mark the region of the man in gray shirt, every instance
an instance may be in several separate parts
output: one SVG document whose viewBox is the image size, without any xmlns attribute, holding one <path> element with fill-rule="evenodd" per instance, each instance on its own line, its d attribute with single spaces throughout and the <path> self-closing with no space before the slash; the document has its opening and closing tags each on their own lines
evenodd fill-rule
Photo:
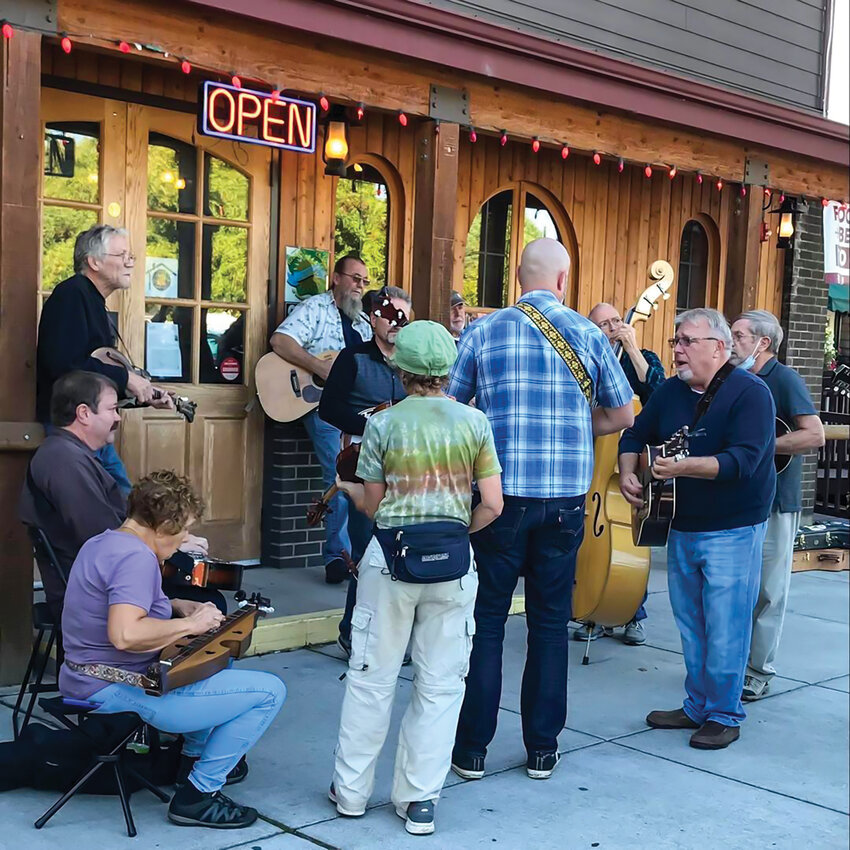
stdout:
<svg viewBox="0 0 850 850">
<path fill-rule="evenodd" d="M 20 499 L 19 516 L 25 524 L 42 529 L 53 547 L 61 568 L 68 573 L 82 544 L 95 535 L 120 526 L 126 515 L 126 500 L 115 480 L 97 459 L 97 451 L 113 441 L 120 419 L 116 384 L 107 377 L 93 372 L 73 371 L 59 378 L 54 384 L 51 399 L 51 419 L 55 429 L 44 441 L 32 458 Z M 64 586 L 59 576 L 42 575 L 47 601 L 55 617 L 61 612 Z M 191 535 L 182 548 L 186 552 L 207 552 L 207 540 Z M 213 601 L 222 606 L 225 600 L 215 591 L 215 598 L 206 592 L 204 601 Z M 180 586 L 180 596 L 200 589 Z"/>
</svg>

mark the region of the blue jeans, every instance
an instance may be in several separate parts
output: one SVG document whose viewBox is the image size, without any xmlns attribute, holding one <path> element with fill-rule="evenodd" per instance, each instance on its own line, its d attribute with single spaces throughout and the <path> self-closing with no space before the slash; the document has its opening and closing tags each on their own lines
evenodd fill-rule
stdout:
<svg viewBox="0 0 850 850">
<path fill-rule="evenodd" d="M 348 503 L 348 531 L 352 547 L 351 552 L 352 559 L 355 563 L 359 563 L 372 537 L 374 521 L 355 509 L 352 503 Z M 344 613 L 339 625 L 339 632 L 345 641 L 351 641 L 351 620 L 356 602 L 357 588 L 357 577 L 350 576 Z"/>
<path fill-rule="evenodd" d="M 763 544 L 767 522 L 756 525 L 711 532 L 670 532 L 667 549 L 668 583 L 671 606 L 681 635 L 686 671 L 684 711 L 694 721 L 701 724 L 711 720 L 727 726 L 738 726 L 746 716 L 741 699 L 752 631 L 752 617 L 759 590 Z"/>
<path fill-rule="evenodd" d="M 522 681 L 521 710 L 524 742 L 529 755 L 557 751 L 557 738 L 566 721 L 568 652 L 568 623 L 570 619 L 577 552 L 584 534 L 584 496 L 546 500 L 506 496 L 502 516 L 471 538 L 478 570 L 479 588 L 475 608 L 476 627 L 465 696 L 457 730 L 455 752 L 484 757 L 496 730 L 502 681 L 502 657 L 505 625 L 520 571 L 524 574 L 528 641 L 527 657 Z"/>
<path fill-rule="evenodd" d="M 109 714 L 129 711 L 138 714 L 145 722 L 162 731 L 182 734 L 184 738 L 183 754 L 199 758 L 188 777 L 200 792 L 211 793 L 222 789 L 228 774 L 261 736 L 281 709 L 286 696 L 286 686 L 276 675 L 259 671 L 227 669 L 201 681 L 174 690 L 162 696 L 150 696 L 140 688 L 124 684 L 111 684 L 92 696 L 91 701 L 102 703 L 95 713 Z"/>
<path fill-rule="evenodd" d="M 320 418 L 317 410 L 313 410 L 301 420 L 312 441 L 314 450 L 322 470 L 323 484 L 326 489 L 334 483 L 336 475 L 336 460 L 340 450 L 340 431 Z M 330 510 L 325 518 L 325 542 L 323 548 L 323 557 L 326 564 L 341 557 L 342 549 L 350 550 L 347 529 L 348 504 L 342 493 L 337 493 L 330 501 Z"/>
<path fill-rule="evenodd" d="M 641 621 L 647 618 L 647 613 L 645 608 L 645 604 L 647 600 L 648 596 L 648 590 L 646 590 L 643 599 L 633 618 L 636 621 Z"/>
</svg>

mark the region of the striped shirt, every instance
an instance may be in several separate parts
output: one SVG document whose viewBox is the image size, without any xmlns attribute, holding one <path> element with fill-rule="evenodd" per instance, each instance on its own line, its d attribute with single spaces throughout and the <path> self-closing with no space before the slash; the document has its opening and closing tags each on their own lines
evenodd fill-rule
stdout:
<svg viewBox="0 0 850 850">
<path fill-rule="evenodd" d="M 526 498 L 567 498 L 585 494 L 590 486 L 594 461 L 591 409 L 564 361 L 530 319 L 517 309 L 505 308 L 473 321 L 460 340 L 457 360 L 451 372 L 448 394 L 465 403 L 474 397 L 476 406 L 485 413 L 493 429 L 496 449 L 502 468 L 503 493 Z M 592 322 L 560 303 L 552 292 L 537 290 L 521 296 L 542 312 L 571 345 L 591 378 L 595 402 L 606 408 L 619 408 L 631 402 L 633 393 L 606 337 Z"/>
</svg>

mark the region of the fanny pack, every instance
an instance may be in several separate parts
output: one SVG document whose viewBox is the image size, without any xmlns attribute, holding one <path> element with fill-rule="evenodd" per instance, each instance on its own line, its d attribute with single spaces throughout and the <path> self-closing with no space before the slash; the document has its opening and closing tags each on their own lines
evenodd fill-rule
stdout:
<svg viewBox="0 0 850 850">
<path fill-rule="evenodd" d="M 374 534 L 380 544 L 392 579 L 412 583 L 436 583 L 461 579 L 469 570 L 471 561 L 468 527 L 462 523 L 446 521 L 411 525 L 386 529 L 374 528 Z"/>
</svg>

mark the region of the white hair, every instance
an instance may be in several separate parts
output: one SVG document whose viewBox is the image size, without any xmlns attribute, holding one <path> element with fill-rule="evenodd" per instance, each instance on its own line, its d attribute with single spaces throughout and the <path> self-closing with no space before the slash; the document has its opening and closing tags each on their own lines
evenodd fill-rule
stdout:
<svg viewBox="0 0 850 850">
<path fill-rule="evenodd" d="M 777 354 L 784 337 L 784 332 L 777 318 L 767 310 L 750 310 L 739 315 L 735 321 L 742 320 L 748 321 L 754 335 L 758 338 L 765 337 L 771 340 L 767 351 Z"/>
<path fill-rule="evenodd" d="M 716 309 L 701 307 L 688 310 L 675 317 L 674 327 L 678 328 L 683 323 L 694 323 L 705 320 L 711 330 L 716 332 L 718 340 L 723 341 L 726 351 L 732 351 L 732 338 L 730 326 L 724 315 Z"/>
<path fill-rule="evenodd" d="M 87 258 L 92 257 L 101 259 L 106 255 L 110 240 L 115 236 L 127 236 L 127 230 L 123 228 L 117 228 L 104 224 L 99 224 L 78 235 L 75 243 L 74 254 L 74 269 L 77 274 L 84 274 L 88 269 Z"/>
</svg>

